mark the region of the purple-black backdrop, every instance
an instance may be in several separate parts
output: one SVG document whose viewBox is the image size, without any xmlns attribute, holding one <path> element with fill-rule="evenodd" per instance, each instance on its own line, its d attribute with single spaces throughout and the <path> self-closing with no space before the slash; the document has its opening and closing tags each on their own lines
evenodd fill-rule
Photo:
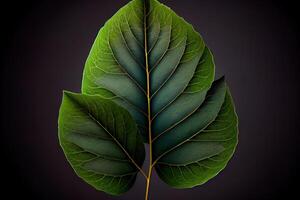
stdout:
<svg viewBox="0 0 300 200">
<path fill-rule="evenodd" d="M 215 200 L 270 199 L 295 193 L 298 185 L 292 181 L 298 179 L 297 168 L 299 137 L 298 123 L 299 99 L 298 69 L 299 65 L 299 21 L 295 20 L 298 15 L 295 4 L 289 1 L 237 1 L 197 0 L 161 0 L 187 20 L 200 32 L 215 56 L 217 76 L 225 74 L 233 96 L 239 118 L 239 143 L 235 154 L 224 171 L 204 185 L 192 189 L 182 190 L 172 189 L 159 180 L 156 174 L 153 175 L 150 198 L 155 199 Z M 32 199 L 79 199 L 99 200 L 104 199 L 143 199 L 145 182 L 140 176 L 134 187 L 122 197 L 113 197 L 97 191 L 79 179 L 68 164 L 58 144 L 57 133 L 57 118 L 63 89 L 79 92 L 84 63 L 94 39 L 99 29 L 122 5 L 126 4 L 127 0 L 92 0 L 86 1 L 28 0 L 1 5 L 1 85 L 2 89 L 1 98 L 1 169 L 2 195 L 9 194 L 11 199 L 19 195 Z"/>
</svg>

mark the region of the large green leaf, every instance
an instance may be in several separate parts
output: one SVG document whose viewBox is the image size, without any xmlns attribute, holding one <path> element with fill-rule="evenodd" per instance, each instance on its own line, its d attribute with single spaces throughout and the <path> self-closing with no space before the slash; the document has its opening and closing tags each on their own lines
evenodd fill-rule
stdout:
<svg viewBox="0 0 300 200">
<path fill-rule="evenodd" d="M 185 21 L 167 7 L 155 0 L 133 0 L 121 9 L 101 28 L 88 57 L 85 67 L 82 84 L 82 92 L 86 94 L 97 95 L 113 101 L 129 111 L 136 122 L 145 142 L 150 144 L 150 156 L 159 175 L 165 182 L 174 187 L 181 188 L 191 187 L 202 184 L 222 170 L 231 157 L 237 143 L 237 119 L 232 100 L 228 89 L 223 78 L 214 82 L 215 67 L 212 55 L 210 51 L 199 34 Z"/>
<path fill-rule="evenodd" d="M 111 101 L 103 99 L 98 96 L 93 96 L 77 94 L 64 91 L 64 95 L 59 115 L 59 135 L 60 143 L 68 160 L 78 175 L 88 183 L 97 189 L 111 194 L 116 195 L 126 192 L 134 183 L 138 172 L 144 161 L 145 153 L 142 139 L 138 132 L 134 121 L 126 110 L 117 105 Z"/>
<path fill-rule="evenodd" d="M 146 70 L 150 72 L 149 82 L 150 80 L 151 116 L 153 123 L 152 131 L 154 135 L 171 125 L 201 105 L 208 90 L 214 78 L 214 65 L 211 53 L 198 33 L 194 31 L 193 27 L 175 14 L 172 10 L 154 0 L 149 1 L 145 4 L 143 0 L 133 0 L 114 15 L 99 32 L 85 65 L 82 87 L 82 92 L 89 94 L 97 94 L 107 98 L 110 98 L 127 109 L 136 121 L 146 141 L 148 137 L 147 84 Z M 146 60 L 145 49 L 147 53 L 147 63 Z"/>
</svg>

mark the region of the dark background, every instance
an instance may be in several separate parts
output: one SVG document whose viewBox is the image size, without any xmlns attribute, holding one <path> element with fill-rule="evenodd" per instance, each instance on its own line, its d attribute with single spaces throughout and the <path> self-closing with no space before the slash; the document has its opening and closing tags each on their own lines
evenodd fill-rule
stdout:
<svg viewBox="0 0 300 200">
<path fill-rule="evenodd" d="M 299 184 L 292 181 L 298 178 L 297 168 L 299 137 L 299 83 L 299 26 L 297 6 L 290 1 L 254 1 L 178 0 L 162 0 L 170 7 L 192 24 L 200 32 L 215 56 L 217 75 L 225 74 L 233 95 L 239 119 L 239 143 L 235 155 L 224 171 L 205 185 L 187 190 L 176 190 L 168 187 L 154 174 L 151 186 L 151 199 L 220 200 L 275 199 L 275 197 L 284 197 L 288 199 L 288 195 L 295 194 Z M 84 63 L 94 39 L 99 29 L 122 5 L 126 4 L 127 0 L 93 0 L 87 1 L 29 0 L 25 1 L 11 1 L 6 5 L 1 5 L 1 159 L 1 191 L 1 195 L 9 194 L 11 200 L 20 194 L 22 198 L 59 200 L 71 199 L 80 200 L 143 199 L 145 182 L 140 176 L 134 187 L 122 197 L 113 197 L 96 191 L 77 177 L 67 162 L 58 144 L 57 133 L 57 117 L 63 89 L 79 92 Z"/>
</svg>

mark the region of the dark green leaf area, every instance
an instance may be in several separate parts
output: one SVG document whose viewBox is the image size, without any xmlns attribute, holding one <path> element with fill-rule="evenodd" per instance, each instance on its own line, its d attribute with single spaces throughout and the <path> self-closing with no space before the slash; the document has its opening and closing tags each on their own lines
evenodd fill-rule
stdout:
<svg viewBox="0 0 300 200">
<path fill-rule="evenodd" d="M 176 188 L 190 188 L 204 183 L 219 173 L 226 165 L 233 153 L 237 144 L 237 117 L 229 90 L 222 79 L 213 83 L 212 89 L 211 87 L 204 102 L 198 110 L 171 130 L 165 133 L 166 140 L 161 141 L 158 139 L 155 145 L 157 159 L 156 170 L 160 178 L 170 185 Z"/>
</svg>

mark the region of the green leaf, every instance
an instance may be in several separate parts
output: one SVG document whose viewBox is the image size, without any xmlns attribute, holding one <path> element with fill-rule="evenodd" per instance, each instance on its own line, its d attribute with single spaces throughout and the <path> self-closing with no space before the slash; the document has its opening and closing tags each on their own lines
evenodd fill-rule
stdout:
<svg viewBox="0 0 300 200">
<path fill-rule="evenodd" d="M 69 92 L 64 92 L 63 99 L 59 114 L 59 141 L 69 162 L 79 177 L 97 189 L 113 195 L 118 195 L 127 191 L 134 183 L 138 172 L 143 163 L 145 157 L 145 153 L 142 139 L 138 133 L 135 122 L 127 111 L 111 101 L 95 96 L 77 94 Z"/>
<path fill-rule="evenodd" d="M 168 184 L 177 188 L 190 188 L 204 183 L 219 173 L 226 165 L 233 153 L 237 144 L 237 117 L 234 108 L 232 99 L 229 91 L 222 78 L 214 83 L 212 87 L 209 91 L 206 99 L 202 105 L 184 121 L 179 123 L 164 133 L 158 140 L 154 142 L 154 152 L 157 162 L 155 166 L 158 175 Z"/>
<path fill-rule="evenodd" d="M 185 115 L 201 105 L 205 97 L 206 93 L 214 79 L 214 64 L 212 56 L 201 37 L 190 25 L 168 8 L 154 0 L 146 1 L 146 3 L 142 0 L 133 0 L 115 14 L 105 25 L 100 31 L 94 43 L 87 60 L 85 66 L 82 84 L 82 92 L 88 94 L 97 94 L 103 97 L 111 99 L 128 110 L 136 121 L 145 141 L 148 141 L 148 117 L 147 92 L 149 92 L 151 100 L 151 117 L 153 121 L 152 131 L 154 135 L 181 119 Z M 145 71 L 149 71 L 149 91 L 147 91 L 147 75 Z"/>
<path fill-rule="evenodd" d="M 91 50 L 85 65 L 82 84 L 82 92 L 91 95 L 98 95 L 105 99 L 109 99 L 129 111 L 136 123 L 144 141 L 149 143 L 150 151 L 150 163 L 149 172 L 154 167 L 163 181 L 176 188 L 187 188 L 202 184 L 220 172 L 225 166 L 231 157 L 237 144 L 237 118 L 230 93 L 223 77 L 214 83 L 215 67 L 213 57 L 211 52 L 201 37 L 190 24 L 176 14 L 169 8 L 155 0 L 133 0 L 122 8 L 101 28 Z"/>
</svg>

